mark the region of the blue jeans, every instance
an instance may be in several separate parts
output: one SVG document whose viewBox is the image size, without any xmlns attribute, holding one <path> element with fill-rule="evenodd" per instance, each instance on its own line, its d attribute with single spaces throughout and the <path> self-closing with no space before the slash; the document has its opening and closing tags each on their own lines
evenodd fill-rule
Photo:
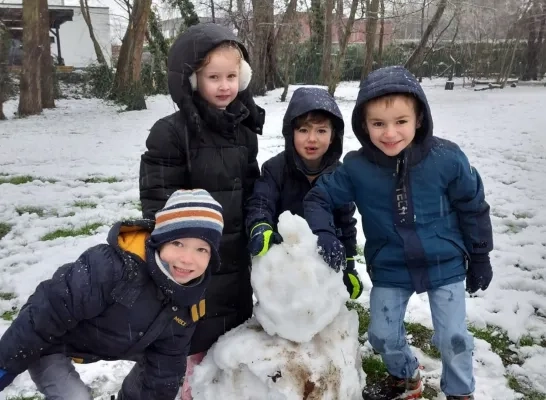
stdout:
<svg viewBox="0 0 546 400">
<path fill-rule="evenodd" d="M 473 338 L 469 333 L 466 326 L 465 291 L 464 282 L 460 281 L 428 291 L 434 331 L 432 344 L 440 350 L 442 363 L 441 390 L 447 395 L 464 395 L 474 393 L 475 383 L 472 364 Z M 374 286 L 371 291 L 370 300 L 371 322 L 368 331 L 369 342 L 376 351 L 380 353 L 389 373 L 397 378 L 407 378 L 411 377 L 419 365 L 406 340 L 406 331 L 403 323 L 407 305 L 413 291 L 408 289 L 379 287 Z"/>
<path fill-rule="evenodd" d="M 45 396 L 46 400 L 93 400 L 90 389 L 84 383 L 75 369 L 71 359 L 63 354 L 52 354 L 41 358 L 36 362 L 31 365 L 28 369 L 31 378 L 36 385 L 39 391 Z"/>
</svg>

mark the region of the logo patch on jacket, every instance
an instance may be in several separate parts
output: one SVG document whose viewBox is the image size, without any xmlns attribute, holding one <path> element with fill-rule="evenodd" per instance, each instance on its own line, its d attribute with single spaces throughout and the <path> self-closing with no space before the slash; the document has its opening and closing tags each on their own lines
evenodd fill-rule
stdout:
<svg viewBox="0 0 546 400">
<path fill-rule="evenodd" d="M 205 300 L 203 299 L 197 304 L 192 305 L 190 308 L 191 317 L 193 322 L 196 322 L 205 315 Z M 187 322 L 186 322 L 181 318 L 175 315 L 174 320 L 175 321 L 182 326 L 187 326 Z"/>
</svg>

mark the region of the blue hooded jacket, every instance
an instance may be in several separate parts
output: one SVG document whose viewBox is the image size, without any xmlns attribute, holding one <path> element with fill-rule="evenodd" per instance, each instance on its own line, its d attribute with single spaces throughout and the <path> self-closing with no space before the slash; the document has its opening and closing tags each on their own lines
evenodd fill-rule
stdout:
<svg viewBox="0 0 546 400">
<path fill-rule="evenodd" d="M 484 197 L 484 189 L 480 176 L 457 145 L 447 140 L 433 137 L 433 122 L 429 105 L 424 92 L 415 77 L 403 67 L 396 66 L 375 70 L 362 82 L 352 116 L 353 131 L 362 145 L 361 150 L 348 153 L 341 167 L 328 176 L 322 177 L 306 197 L 304 203 L 305 216 L 313 232 L 331 231 L 331 210 L 339 205 L 354 201 L 362 217 L 362 225 L 366 241 L 364 251 L 368 271 L 375 286 L 410 288 L 419 293 L 465 279 L 466 263 L 473 254 L 491 252 L 493 244 L 489 207 Z M 395 93 L 412 94 L 421 104 L 422 119 L 412 144 L 396 157 L 387 156 L 373 144 L 363 126 L 363 106 L 372 99 Z"/>
</svg>

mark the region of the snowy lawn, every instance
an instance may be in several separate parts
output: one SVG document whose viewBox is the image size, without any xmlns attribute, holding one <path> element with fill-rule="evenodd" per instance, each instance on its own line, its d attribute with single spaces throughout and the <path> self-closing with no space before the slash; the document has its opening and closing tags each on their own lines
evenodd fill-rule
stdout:
<svg viewBox="0 0 546 400">
<path fill-rule="evenodd" d="M 492 254 L 495 276 L 489 290 L 468 298 L 468 319 L 476 339 L 475 360 L 474 364 L 477 384 L 476 398 L 480 400 L 546 399 L 546 209 L 543 204 L 546 194 L 546 113 L 546 88 L 526 86 L 478 92 L 458 86 L 452 92 L 443 90 L 444 81 L 424 80 L 424 85 L 433 113 L 436 135 L 458 142 L 482 176 L 491 208 L 495 237 L 495 249 Z M 169 97 L 158 96 L 147 100 L 149 111 L 119 113 L 116 108 L 97 100 L 60 100 L 56 110 L 48 110 L 41 116 L 0 122 L 0 334 L 2 334 L 40 281 L 49 278 L 57 267 L 76 258 L 87 248 L 104 240 L 110 224 L 119 219 L 139 217 L 138 186 L 139 161 L 149 129 L 158 118 L 176 110 Z M 406 318 L 408 334 L 422 365 L 427 384 L 427 398 L 445 399 L 439 392 L 440 363 L 437 350 L 429 345 L 432 325 L 427 295 L 415 296 L 410 301 Z M 260 141 L 259 161 L 263 161 L 285 148 L 281 132 L 282 118 L 287 105 L 278 101 L 281 91 L 277 90 L 257 100 L 267 111 L 266 127 Z M 83 378 L 94 390 L 98 398 L 105 399 L 116 391 L 131 366 L 131 362 L 101 362 L 77 367 Z M 381 361 L 374 355 L 366 341 L 367 314 L 369 282 L 363 265 L 359 265 L 367 289 L 360 300 L 349 307 L 359 311 L 361 340 L 365 357 L 363 365 L 369 381 L 384 371 Z M 350 130 L 350 117 L 358 89 L 357 82 L 342 83 L 336 94 L 347 125 L 345 151 L 357 149 L 360 145 Z M 35 388 L 25 372 L 0 397 L 34 396 Z M 11 101 L 4 105 L 7 116 L 12 118 L 18 103 Z M 364 239 L 360 231 L 359 242 L 363 245 Z"/>
</svg>

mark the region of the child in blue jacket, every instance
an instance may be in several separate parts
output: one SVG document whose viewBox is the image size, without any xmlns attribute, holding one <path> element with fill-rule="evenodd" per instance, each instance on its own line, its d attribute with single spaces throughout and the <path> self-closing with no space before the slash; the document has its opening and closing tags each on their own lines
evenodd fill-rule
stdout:
<svg viewBox="0 0 546 400">
<path fill-rule="evenodd" d="M 184 378 L 190 343 L 197 322 L 205 313 L 204 292 L 209 283 L 212 268 L 218 267 L 220 261 L 218 251 L 223 225 L 222 207 L 204 189 L 174 191 L 163 208 L 156 213 L 156 221 L 144 220 L 117 223 L 111 230 L 106 244 L 97 245 L 84 252 L 77 261 L 60 267 L 51 279 L 41 282 L 0 340 L 0 392 L 18 375 L 27 370 L 38 389 L 47 399 L 68 400 L 92 400 L 93 396 L 76 371 L 72 362 L 89 363 L 101 360 L 129 360 L 137 362 L 125 379 L 118 395 L 118 400 L 143 400 L 174 399 Z"/>
<path fill-rule="evenodd" d="M 304 200 L 305 217 L 312 229 L 329 244 L 330 257 L 341 263 L 345 253 L 332 228 L 332 210 L 339 205 L 354 201 L 362 217 L 362 225 L 366 240 L 364 252 L 368 271 L 373 284 L 370 296 L 371 321 L 368 332 L 369 342 L 382 357 L 389 374 L 385 380 L 368 386 L 363 393 L 365 399 L 419 398 L 423 390 L 417 360 L 408 346 L 403 321 L 409 299 L 414 292 L 428 294 L 434 329 L 433 344 L 440 350 L 443 368 L 440 387 L 449 400 L 473 399 L 475 384 L 472 365 L 473 339 L 466 327 L 465 289 L 471 293 L 487 289 L 493 275 L 488 253 L 493 249 L 491 220 L 480 176 L 456 144 L 433 136 L 433 119 L 424 91 L 411 73 L 402 67 L 387 67 L 372 72 L 361 85 L 352 118 L 353 131 L 363 146 L 359 151 L 349 153 L 340 167 L 330 175 L 321 178 Z"/>
<path fill-rule="evenodd" d="M 342 115 L 333 97 L 325 89 L 302 87 L 294 91 L 283 120 L 282 132 L 285 139 L 285 150 L 263 163 L 261 176 L 255 183 L 253 192 L 246 205 L 246 224 L 250 239 L 249 248 L 252 256 L 260 256 L 265 254 L 271 245 L 280 243 L 282 239 L 276 228 L 280 214 L 287 210 L 296 215 L 303 217 L 303 199 L 321 175 L 329 173 L 341 164 L 339 160 L 343 150 L 344 123 Z M 356 255 L 356 221 L 354 217 L 355 207 L 354 203 L 349 203 L 339 207 L 333 212 L 336 234 L 346 249 L 346 267 L 343 272 L 343 280 L 352 299 L 358 298 L 362 292 L 362 284 L 354 265 L 354 255 Z"/>
</svg>

